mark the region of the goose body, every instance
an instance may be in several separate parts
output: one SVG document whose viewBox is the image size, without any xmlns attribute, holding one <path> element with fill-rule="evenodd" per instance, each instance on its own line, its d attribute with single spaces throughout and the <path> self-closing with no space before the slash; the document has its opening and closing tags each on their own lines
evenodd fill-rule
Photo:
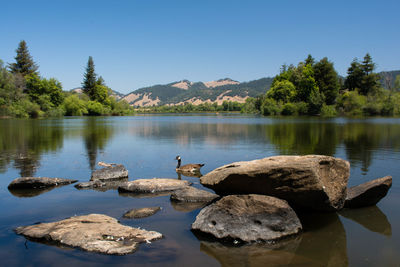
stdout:
<svg viewBox="0 0 400 267">
<path fill-rule="evenodd" d="M 176 171 L 179 172 L 192 172 L 192 173 L 196 172 L 200 172 L 200 168 L 205 165 L 203 164 L 190 164 L 182 165 L 181 167 L 181 157 L 179 156 L 177 156 L 176 159 L 178 162 L 177 166 L 176 167 Z"/>
</svg>

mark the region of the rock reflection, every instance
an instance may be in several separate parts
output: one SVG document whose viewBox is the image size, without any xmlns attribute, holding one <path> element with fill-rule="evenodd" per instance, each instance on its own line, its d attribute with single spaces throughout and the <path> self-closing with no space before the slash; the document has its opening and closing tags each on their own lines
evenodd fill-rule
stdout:
<svg viewBox="0 0 400 267">
<path fill-rule="evenodd" d="M 64 186 L 66 185 L 58 185 L 60 186 L 55 186 L 42 188 L 24 189 L 8 189 L 11 194 L 17 197 L 34 197 L 50 191 L 58 187 Z"/>
<path fill-rule="evenodd" d="M 309 259 L 321 266 L 348 266 L 346 233 L 342 223 L 336 213 L 313 213 L 311 214 L 302 214 L 299 216 L 302 223 L 304 232 L 302 235 L 302 239 L 296 251 L 296 256 L 292 259 L 292 263 L 296 263 L 298 259 L 302 260 L 304 257 Z"/>
<path fill-rule="evenodd" d="M 195 177 L 199 178 L 203 176 L 201 173 L 202 172 L 189 172 L 181 171 L 177 171 L 178 179 L 181 180 L 182 178 L 182 176 L 191 177 Z"/>
<path fill-rule="evenodd" d="M 286 266 L 291 264 L 296 256 L 295 255 L 297 248 L 301 241 L 301 236 L 299 236 L 295 239 L 284 240 L 276 244 L 258 243 L 251 244 L 240 246 L 230 246 L 222 244 L 218 242 L 204 241 L 200 241 L 200 250 L 206 254 L 216 259 L 223 266 L 229 267 L 234 266 Z M 304 257 L 297 257 L 296 264 L 307 266 L 312 265 L 312 260 Z"/>
<path fill-rule="evenodd" d="M 118 191 L 119 196 L 125 197 L 138 198 L 151 198 L 156 197 L 167 196 L 172 194 L 172 191 L 161 192 L 149 193 L 140 193 L 126 192 Z"/>
<path fill-rule="evenodd" d="M 392 230 L 391 225 L 386 216 L 377 206 L 371 206 L 363 208 L 355 209 L 345 209 L 339 212 L 340 215 L 357 223 L 363 226 L 369 230 L 389 237 L 392 235 Z"/>
<path fill-rule="evenodd" d="M 171 205 L 176 211 L 183 212 L 189 212 L 193 211 L 197 209 L 200 209 L 206 206 L 209 203 L 203 202 L 189 202 L 175 201 L 171 200 Z"/>
</svg>

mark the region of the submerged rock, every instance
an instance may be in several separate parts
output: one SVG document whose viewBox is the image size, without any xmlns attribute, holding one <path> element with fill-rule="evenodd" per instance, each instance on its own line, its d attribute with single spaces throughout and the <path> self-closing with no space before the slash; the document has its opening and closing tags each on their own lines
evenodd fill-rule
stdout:
<svg viewBox="0 0 400 267">
<path fill-rule="evenodd" d="M 253 194 L 251 195 L 229 195 L 208 206 L 201 210 L 192 226 L 192 230 L 197 230 L 205 233 L 210 234 L 219 239 L 240 240 L 245 242 L 260 241 L 271 241 L 280 239 L 297 234 L 302 230 L 302 226 L 296 214 L 291 208 L 286 201 L 273 197 Z"/>
<path fill-rule="evenodd" d="M 384 176 L 386 177 L 376 179 L 353 187 L 349 188 L 347 192 L 347 196 L 345 200 L 345 208 L 357 208 L 375 205 L 377 203 L 384 197 L 385 197 L 388 191 L 392 185 L 392 176 Z"/>
<path fill-rule="evenodd" d="M 60 178 L 38 177 L 21 177 L 14 180 L 8 185 L 8 189 L 37 189 L 44 188 L 53 187 L 61 185 L 71 184 L 77 182 L 77 180 L 68 179 Z"/>
<path fill-rule="evenodd" d="M 306 156 L 278 156 L 244 162 L 237 162 L 220 167 L 201 177 L 200 180 L 201 184 L 212 189 L 218 194 L 224 195 L 235 194 L 258 194 L 274 196 L 286 200 L 295 208 L 309 210 L 329 211 L 340 210 L 343 206 L 346 195 L 347 183 L 349 177 L 350 165 L 347 161 L 337 158 L 327 156 L 315 155 L 310 155 Z"/>
<path fill-rule="evenodd" d="M 204 207 L 209 203 L 205 202 L 187 202 L 175 201 L 171 201 L 171 206 L 172 206 L 174 210 L 181 212 L 190 212 L 195 210 L 200 209 Z"/>
<path fill-rule="evenodd" d="M 162 207 L 147 207 L 145 208 L 133 209 L 126 212 L 123 216 L 125 218 L 133 218 L 135 219 L 148 217 L 153 215 L 162 209 L 160 208 Z"/>
<path fill-rule="evenodd" d="M 86 182 L 79 183 L 75 185 L 76 188 L 80 190 L 85 189 L 92 189 L 97 191 L 101 191 L 103 192 L 109 190 L 116 190 L 122 184 L 128 181 L 128 178 L 122 178 L 120 179 L 115 179 L 106 181 L 98 180 Z"/>
<path fill-rule="evenodd" d="M 49 242 L 55 242 L 59 244 L 74 247 L 78 247 L 87 251 L 108 254 L 122 255 L 134 252 L 138 247 L 139 243 L 148 242 L 162 238 L 162 234 L 154 231 L 148 231 L 119 224 L 116 219 L 105 215 L 97 214 L 91 214 L 83 216 L 77 216 L 56 222 L 48 223 L 44 223 L 28 226 L 16 227 L 15 232 L 33 240 Z"/>
<path fill-rule="evenodd" d="M 181 189 L 185 188 L 187 186 L 191 185 L 191 183 L 187 181 L 183 180 L 170 179 L 166 178 L 153 178 L 151 179 L 140 179 L 133 181 L 127 182 L 122 185 L 118 187 L 118 191 L 123 192 L 129 192 L 141 194 L 142 193 L 151 193 L 166 192 L 170 192 Z"/>
<path fill-rule="evenodd" d="M 97 170 L 93 171 L 91 177 L 90 181 L 100 180 L 103 181 L 108 180 L 119 179 L 128 177 L 128 172 L 122 164 L 116 164 Z"/>
<path fill-rule="evenodd" d="M 199 202 L 208 203 L 219 197 L 219 196 L 213 193 L 203 190 L 198 189 L 193 187 L 185 187 L 184 189 L 175 191 L 171 196 L 171 200 L 175 201 L 184 202 Z"/>
</svg>

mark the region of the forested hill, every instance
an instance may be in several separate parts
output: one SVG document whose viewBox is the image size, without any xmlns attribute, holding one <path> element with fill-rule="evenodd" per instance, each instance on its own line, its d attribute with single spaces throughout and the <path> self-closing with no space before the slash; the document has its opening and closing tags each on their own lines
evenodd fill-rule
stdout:
<svg viewBox="0 0 400 267">
<path fill-rule="evenodd" d="M 266 93 L 272 84 L 273 78 L 268 77 L 246 82 L 240 82 L 227 78 L 209 82 L 193 82 L 186 80 L 178 81 L 163 85 L 156 85 L 139 89 L 132 92 L 124 96 L 117 92 L 113 94 L 118 95 L 118 99 L 125 99 L 130 105 L 143 107 L 144 106 L 155 106 L 168 104 L 172 105 L 188 103 L 199 104 L 206 102 L 216 102 L 221 105 L 223 101 L 236 101 L 241 103 L 245 102 L 247 97 L 256 97 Z M 392 71 L 380 72 L 382 86 L 386 89 L 390 89 L 394 87 L 396 76 L 400 74 L 400 70 Z M 346 79 L 343 76 L 342 80 Z"/>
<path fill-rule="evenodd" d="M 206 102 L 216 102 L 221 105 L 224 100 L 230 101 L 245 102 L 246 97 L 255 97 L 265 93 L 270 88 L 273 78 L 264 78 L 252 81 L 240 83 L 240 82 L 227 78 L 215 81 L 207 82 L 193 82 L 186 80 L 179 81 L 163 85 L 157 85 L 136 90 L 128 94 L 123 97 L 127 102 L 134 106 L 147 106 L 171 104 L 173 105 L 186 103 L 199 104 Z"/>
</svg>

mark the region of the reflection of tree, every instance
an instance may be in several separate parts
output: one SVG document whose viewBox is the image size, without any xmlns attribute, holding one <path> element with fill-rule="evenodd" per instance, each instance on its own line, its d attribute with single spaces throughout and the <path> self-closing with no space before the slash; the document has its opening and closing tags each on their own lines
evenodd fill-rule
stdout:
<svg viewBox="0 0 400 267">
<path fill-rule="evenodd" d="M 338 139 L 336 130 L 338 126 L 333 123 L 319 122 L 293 123 L 295 122 L 286 123 L 269 124 L 266 133 L 271 142 L 277 147 L 281 154 L 295 154 L 300 155 L 313 154 L 334 155 Z"/>
<path fill-rule="evenodd" d="M 112 126 L 108 125 L 103 121 L 97 118 L 88 117 L 90 118 L 87 118 L 83 133 L 84 140 L 90 167 L 93 171 L 95 168 L 98 151 L 102 151 L 105 147 L 108 141 L 111 137 L 113 133 L 113 129 Z"/>
<path fill-rule="evenodd" d="M 373 152 L 384 147 L 391 149 L 400 149 L 400 139 L 398 138 L 400 135 L 400 125 L 396 124 L 362 123 L 350 123 L 342 126 L 341 133 L 341 138 L 345 146 L 347 157 L 351 164 L 361 163 L 362 167 L 362 171 L 367 172 L 372 162 L 372 156 Z"/>
<path fill-rule="evenodd" d="M 63 140 L 63 124 L 60 125 L 58 120 L 48 120 L 44 121 L 40 120 L 0 120 L 0 171 L 4 172 L 9 164 L 14 161 L 14 167 L 20 170 L 20 174 L 22 177 L 33 176 L 36 170 L 40 165 L 41 154 L 50 151 L 55 151 L 62 148 Z"/>
</svg>

